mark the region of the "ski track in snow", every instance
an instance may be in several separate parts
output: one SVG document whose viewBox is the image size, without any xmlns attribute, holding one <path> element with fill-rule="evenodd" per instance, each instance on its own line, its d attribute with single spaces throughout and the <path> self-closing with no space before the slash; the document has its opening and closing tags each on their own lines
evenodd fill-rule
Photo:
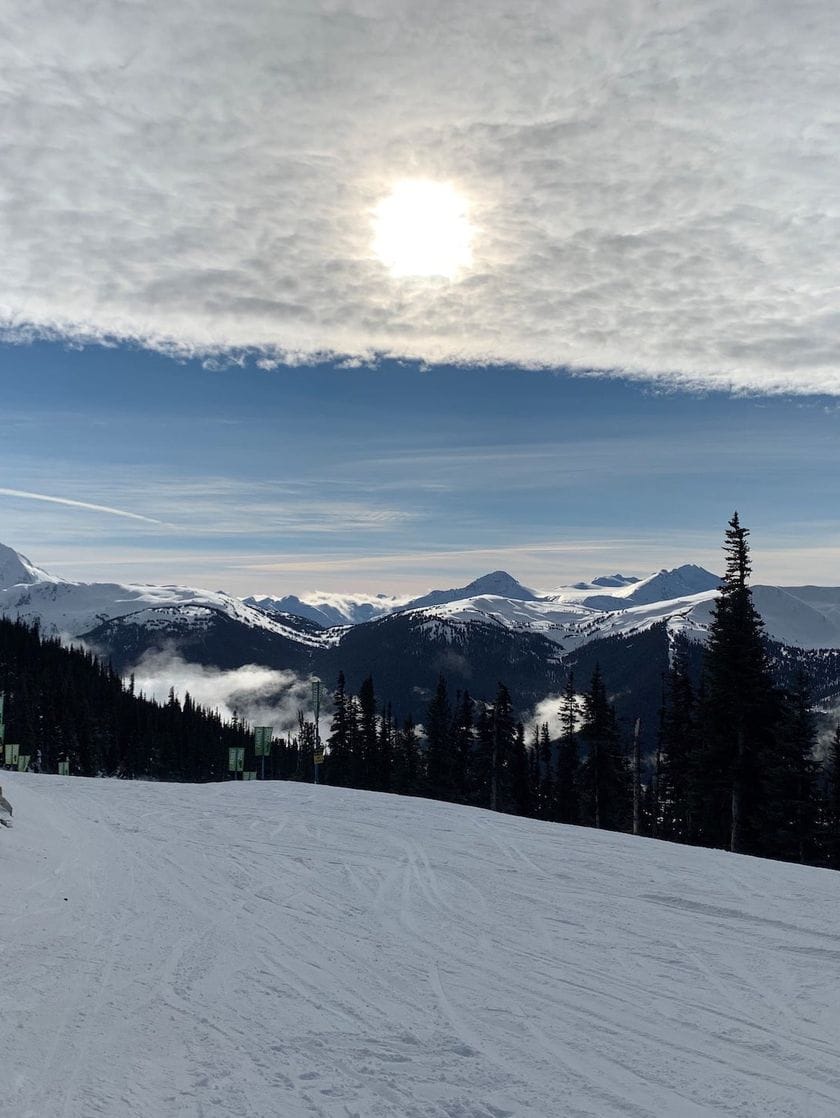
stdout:
<svg viewBox="0 0 840 1118">
<path fill-rule="evenodd" d="M 2 1113 L 22 1118 L 520 1118 L 837 1118 L 840 1101 L 840 874 L 529 821 L 425 801 L 295 784 L 162 785 L 3 773 L 16 827 L 0 836 L 0 917 Z"/>
</svg>

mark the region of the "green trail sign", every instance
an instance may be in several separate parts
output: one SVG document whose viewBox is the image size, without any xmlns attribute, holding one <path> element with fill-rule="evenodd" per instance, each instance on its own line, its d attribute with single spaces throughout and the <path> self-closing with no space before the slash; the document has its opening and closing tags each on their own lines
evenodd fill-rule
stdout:
<svg viewBox="0 0 840 1118">
<path fill-rule="evenodd" d="M 244 760 L 245 752 L 244 747 L 233 747 L 229 749 L 229 772 L 244 772 Z"/>
<path fill-rule="evenodd" d="M 254 730 L 255 754 L 257 757 L 270 755 L 273 736 L 273 726 L 257 726 Z"/>
<path fill-rule="evenodd" d="M 256 780 L 257 774 L 255 770 L 243 770 L 243 780 Z"/>
<path fill-rule="evenodd" d="M 58 775 L 70 775 L 70 771 L 69 761 L 58 761 Z"/>
<path fill-rule="evenodd" d="M 17 767 L 19 772 L 24 772 L 28 771 L 30 760 L 30 755 L 20 754 L 18 756 Z"/>
<path fill-rule="evenodd" d="M 7 743 L 5 746 L 5 765 L 16 767 L 18 763 L 20 745 L 18 744 Z"/>
</svg>

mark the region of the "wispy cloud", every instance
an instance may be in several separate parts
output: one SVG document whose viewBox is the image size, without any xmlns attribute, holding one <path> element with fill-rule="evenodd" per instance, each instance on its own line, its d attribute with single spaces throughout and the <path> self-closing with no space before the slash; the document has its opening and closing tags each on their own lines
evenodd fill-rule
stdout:
<svg viewBox="0 0 840 1118">
<path fill-rule="evenodd" d="M 76 470 L 71 474 L 77 487 L 92 488 L 116 501 L 114 506 L 61 497 L 20 489 L 0 487 L 0 496 L 37 501 L 110 514 L 169 529 L 176 526 L 179 533 L 197 540 L 242 535 L 257 537 L 333 536 L 350 533 L 375 535 L 394 530 L 420 518 L 418 509 L 403 509 L 353 495 L 342 496 L 340 481 L 329 486 L 339 492 L 333 497 L 324 497 L 319 485 L 223 477 L 166 477 L 158 469 L 145 469 L 125 478 L 102 476 L 102 471 Z M 160 519 L 120 509 L 116 503 L 128 498 L 161 513 Z M 31 469 L 32 481 L 55 474 L 54 462 L 46 469 L 42 462 Z"/>
<path fill-rule="evenodd" d="M 9 488 L 0 487 L 0 496 L 50 503 L 89 511 L 98 512 L 155 525 L 163 525 L 162 521 L 150 517 L 109 506 L 73 499 Z"/>
<path fill-rule="evenodd" d="M 271 0 L 204 0 L 200 18 L 186 0 L 76 6 L 31 0 L 0 13 L 0 59 L 5 101 L 3 188 L 0 198 L 0 317 L 7 337 L 131 338 L 166 350 L 238 356 L 245 348 L 294 362 L 332 353 L 364 361 L 378 352 L 430 362 L 505 363 L 624 372 L 675 383 L 767 391 L 840 393 L 840 328 L 836 296 L 840 275 L 836 106 L 840 101 L 840 29 L 835 0 L 678 2 L 593 0 L 419 4 L 404 0 L 318 0 L 294 7 Z M 392 280 L 372 253 L 370 217 L 394 180 L 417 176 L 452 181 L 469 197 L 476 234 L 472 269 L 461 282 Z"/>
</svg>

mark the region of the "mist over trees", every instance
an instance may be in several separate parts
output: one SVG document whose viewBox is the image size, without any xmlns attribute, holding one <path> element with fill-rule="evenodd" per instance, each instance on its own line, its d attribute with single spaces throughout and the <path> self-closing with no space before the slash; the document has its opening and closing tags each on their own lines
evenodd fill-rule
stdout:
<svg viewBox="0 0 840 1118">
<path fill-rule="evenodd" d="M 617 716 L 607 673 L 597 661 L 581 688 L 570 670 L 558 707 L 559 735 L 552 737 L 547 722 L 526 729 L 506 684 L 499 680 L 492 702 L 479 701 L 439 676 L 419 726 L 377 695 L 374 678 L 367 675 L 354 695 L 339 672 L 332 697 L 332 715 L 318 778 L 326 784 L 444 800 L 554 822 L 637 833 L 669 840 L 840 869 L 840 724 L 823 759 L 818 761 L 811 678 L 797 667 L 780 683 L 762 621 L 751 599 L 749 533 L 735 514 L 727 527 L 724 544 L 726 569 L 704 649 L 676 637 L 662 679 L 657 725 L 645 727 L 645 759 L 637 768 L 632 759 L 632 726 Z M 227 720 L 172 691 L 164 704 L 148 701 L 87 652 L 66 648 L 20 623 L 0 620 L 0 691 L 6 692 L 6 742 L 17 741 L 39 771 L 55 772 L 63 761 L 73 774 L 188 781 L 229 780 L 229 750 L 242 748 L 244 775 L 261 771 L 250 726 Z M 301 711 L 297 732 L 275 738 L 265 762 L 266 779 L 313 780 L 316 729 Z"/>
</svg>

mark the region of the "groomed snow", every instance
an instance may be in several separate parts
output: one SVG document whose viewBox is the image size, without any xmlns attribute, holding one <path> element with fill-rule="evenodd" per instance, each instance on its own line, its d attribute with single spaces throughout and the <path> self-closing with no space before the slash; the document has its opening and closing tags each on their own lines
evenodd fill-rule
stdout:
<svg viewBox="0 0 840 1118">
<path fill-rule="evenodd" d="M 285 784 L 159 785 L 3 773 L 3 784 L 15 810 L 15 829 L 0 833 L 0 897 L 2 1110 L 15 1118 L 488 1118 L 836 1118 L 840 1110 L 840 874 L 511 818 L 467 808 L 330 788 Z"/>
</svg>

